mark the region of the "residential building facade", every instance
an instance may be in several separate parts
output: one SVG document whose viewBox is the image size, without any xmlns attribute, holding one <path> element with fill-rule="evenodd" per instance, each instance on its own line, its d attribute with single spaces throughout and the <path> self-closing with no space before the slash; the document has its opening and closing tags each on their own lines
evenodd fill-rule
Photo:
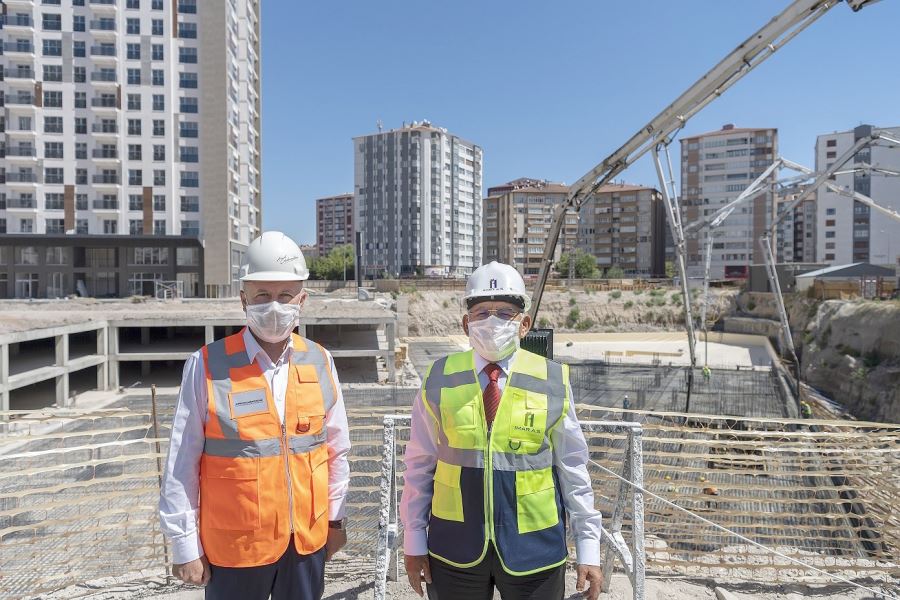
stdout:
<svg viewBox="0 0 900 600">
<path fill-rule="evenodd" d="M 894 267 L 900 266 L 900 223 L 881 213 L 823 186 L 816 191 L 818 240 L 816 253 L 818 262 L 837 265 L 862 262 Z M 856 191 L 869 197 L 881 206 L 900 213 L 900 177 L 887 175 L 874 171 L 863 170 L 834 175 L 834 183 L 848 190 Z M 862 125 L 851 130 L 820 135 L 816 141 L 816 171 L 826 170 L 859 139 L 872 133 L 872 125 Z M 851 170 L 865 165 L 900 172 L 900 149 L 877 145 L 860 150 L 841 170 Z M 900 136 L 900 126 L 883 129 L 893 136 Z"/>
<path fill-rule="evenodd" d="M 184 238 L 183 247 L 197 247 L 189 240 L 200 240 L 202 268 L 183 271 L 181 281 L 187 295 L 226 296 L 238 293 L 237 275 L 242 253 L 260 228 L 259 127 L 259 0 L 228 0 L 221 2 L 142 0 L 17 0 L 4 3 L 0 137 L 4 159 L 0 171 L 0 242 L 13 257 L 18 247 L 40 247 L 44 236 L 66 235 L 75 254 L 89 251 L 109 236 L 139 237 L 143 248 L 158 248 L 154 255 L 170 257 L 168 237 Z M 90 273 L 84 270 L 65 282 L 63 294 L 93 292 Z M 57 285 L 14 285 L 9 290 L 33 294 Z M 148 289 L 137 277 L 132 285 L 114 286 L 121 290 Z M 168 270 L 153 270 L 162 282 Z"/>
<path fill-rule="evenodd" d="M 596 258 L 598 267 L 605 270 L 615 267 L 621 268 L 625 275 L 639 277 L 665 277 L 666 243 L 667 227 L 665 209 L 661 193 L 653 188 L 622 183 L 604 185 L 581 207 L 578 241 L 580 247 Z"/>
<path fill-rule="evenodd" d="M 682 218 L 685 224 L 712 214 L 734 199 L 772 163 L 777 155 L 777 130 L 772 128 L 736 128 L 732 125 L 726 125 L 720 130 L 681 139 Z M 689 276 L 703 276 L 706 242 L 712 243 L 710 276 L 714 279 L 741 279 L 749 277 L 749 266 L 759 259 L 758 239 L 766 232 L 774 217 L 775 202 L 773 192 L 769 189 L 742 203 L 714 232 L 703 230 L 686 240 L 687 252 L 686 261 Z M 776 176 L 773 172 L 771 179 L 774 184 Z"/>
<path fill-rule="evenodd" d="M 316 207 L 317 255 L 322 256 L 327 255 L 334 247 L 349 244 L 354 244 L 354 210 L 353 193 L 316 199 Z"/>
<path fill-rule="evenodd" d="M 513 265 L 524 276 L 536 276 L 540 271 L 542 258 L 549 233 L 555 208 L 566 201 L 569 188 L 564 184 L 535 179 L 522 178 L 503 185 L 490 188 L 488 197 L 483 200 L 484 214 L 484 262 L 497 261 Z M 575 251 L 578 247 L 578 214 L 571 210 L 566 216 L 553 259 L 557 261 L 564 252 Z"/>
<path fill-rule="evenodd" d="M 816 259 L 816 200 L 814 194 L 805 199 L 786 214 L 778 226 L 776 244 L 776 263 L 814 263 Z M 803 191 L 802 186 L 793 185 L 775 192 L 779 218 L 786 211 L 788 206 L 795 201 Z"/>
<path fill-rule="evenodd" d="M 356 208 L 356 229 L 362 233 L 362 273 L 365 277 L 422 275 L 459 277 L 467 275 L 481 264 L 481 206 L 483 153 L 480 147 L 426 121 L 405 124 L 400 128 L 354 138 L 354 192 Z"/>
</svg>

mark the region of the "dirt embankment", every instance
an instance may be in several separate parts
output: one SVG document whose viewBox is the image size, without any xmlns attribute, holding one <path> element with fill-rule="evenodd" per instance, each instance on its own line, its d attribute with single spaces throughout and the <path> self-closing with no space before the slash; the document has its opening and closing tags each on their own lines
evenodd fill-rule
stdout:
<svg viewBox="0 0 900 600">
<path fill-rule="evenodd" d="M 536 325 L 540 327 L 551 327 L 559 331 L 604 332 L 633 332 L 679 330 L 683 329 L 683 309 L 681 293 L 672 288 L 633 292 L 629 291 L 587 292 L 578 290 L 566 291 L 549 291 L 544 294 Z M 462 309 L 459 292 L 424 291 L 409 293 L 409 335 L 426 336 L 456 334 L 461 332 Z M 708 311 L 710 318 L 727 313 L 733 305 L 735 292 L 730 290 L 723 291 L 715 290 L 713 294 L 714 301 Z M 694 293 L 695 308 L 699 311 L 696 297 Z"/>
</svg>

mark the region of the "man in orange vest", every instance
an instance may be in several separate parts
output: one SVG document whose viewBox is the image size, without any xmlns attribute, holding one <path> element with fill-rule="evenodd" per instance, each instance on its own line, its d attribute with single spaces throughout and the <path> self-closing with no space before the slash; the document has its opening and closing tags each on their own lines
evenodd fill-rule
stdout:
<svg viewBox="0 0 900 600">
<path fill-rule="evenodd" d="M 298 245 L 280 232 L 266 232 L 250 243 L 241 272 L 241 302 L 247 316 L 247 326 L 238 333 L 208 344 L 186 360 L 160 498 L 160 523 L 173 548 L 174 575 L 187 583 L 206 586 L 207 600 L 288 600 L 320 600 L 324 589 L 324 563 L 347 542 L 343 518 L 349 479 L 349 434 L 341 390 L 330 353 L 316 343 L 292 333 L 308 294 L 301 288 L 309 273 Z"/>
</svg>

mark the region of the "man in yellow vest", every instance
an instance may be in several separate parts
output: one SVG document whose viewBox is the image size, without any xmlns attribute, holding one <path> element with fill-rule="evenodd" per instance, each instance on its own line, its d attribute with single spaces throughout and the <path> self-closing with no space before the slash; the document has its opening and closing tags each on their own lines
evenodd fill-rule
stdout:
<svg viewBox="0 0 900 600">
<path fill-rule="evenodd" d="M 430 600 L 491 600 L 495 585 L 504 600 L 562 600 L 565 591 L 566 521 L 570 520 L 577 551 L 577 589 L 591 600 L 598 598 L 602 581 L 600 566 L 601 515 L 595 510 L 590 476 L 587 471 L 588 449 L 575 414 L 567 366 L 519 348 L 519 341 L 530 329 L 529 298 L 520 274 L 510 266 L 494 262 L 477 268 L 468 280 L 464 300 L 467 311 L 461 323 L 473 350 L 455 353 L 432 363 L 413 406 L 410 439 L 405 450 L 405 483 L 401 503 L 406 571 L 412 588 L 421 596 L 424 579 Z"/>
<path fill-rule="evenodd" d="M 344 504 L 349 482 L 349 435 L 341 391 L 331 355 L 319 345 L 293 333 L 307 295 L 302 287 L 309 274 L 299 246 L 281 232 L 266 232 L 250 243 L 241 272 L 241 299 L 248 325 L 238 333 L 213 342 L 191 355 L 185 364 L 160 497 L 161 526 L 170 541 L 174 560 L 173 575 L 188 583 L 205 586 L 207 600 L 320 600 L 324 589 L 324 562 L 345 544 Z"/>
</svg>

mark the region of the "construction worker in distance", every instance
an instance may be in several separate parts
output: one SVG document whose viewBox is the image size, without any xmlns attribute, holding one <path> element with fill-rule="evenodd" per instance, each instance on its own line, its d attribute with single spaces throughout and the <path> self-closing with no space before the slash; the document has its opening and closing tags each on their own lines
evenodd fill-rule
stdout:
<svg viewBox="0 0 900 600">
<path fill-rule="evenodd" d="M 241 271 L 241 301 L 248 325 L 237 333 L 208 344 L 186 360 L 160 496 L 160 520 L 173 549 L 173 574 L 186 583 L 204 586 L 207 600 L 320 600 L 324 590 L 324 563 L 346 543 L 343 515 L 349 480 L 349 434 L 341 390 L 331 355 L 318 344 L 293 333 L 307 295 L 302 283 L 310 275 L 298 244 L 280 232 L 269 231 L 250 242 Z"/>
<path fill-rule="evenodd" d="M 706 382 L 709 382 L 711 375 L 711 371 L 708 365 L 704 365 L 703 369 L 702 370 L 702 374 Z"/>
<path fill-rule="evenodd" d="M 595 510 L 591 479 L 587 471 L 588 449 L 575 413 L 567 366 L 519 348 L 519 340 L 530 330 L 529 299 L 522 277 L 512 266 L 493 262 L 476 269 L 468 279 L 464 299 L 466 311 L 461 323 L 473 349 L 448 355 L 432 364 L 412 408 L 411 431 L 405 454 L 405 483 L 400 508 L 403 525 L 406 574 L 414 591 L 421 596 L 423 579 L 430 600 L 491 600 L 495 585 L 504 600 L 562 600 L 565 591 L 566 513 L 570 519 L 577 547 L 577 589 L 591 600 L 598 598 L 602 581 L 600 565 L 601 515 Z"/>
</svg>

